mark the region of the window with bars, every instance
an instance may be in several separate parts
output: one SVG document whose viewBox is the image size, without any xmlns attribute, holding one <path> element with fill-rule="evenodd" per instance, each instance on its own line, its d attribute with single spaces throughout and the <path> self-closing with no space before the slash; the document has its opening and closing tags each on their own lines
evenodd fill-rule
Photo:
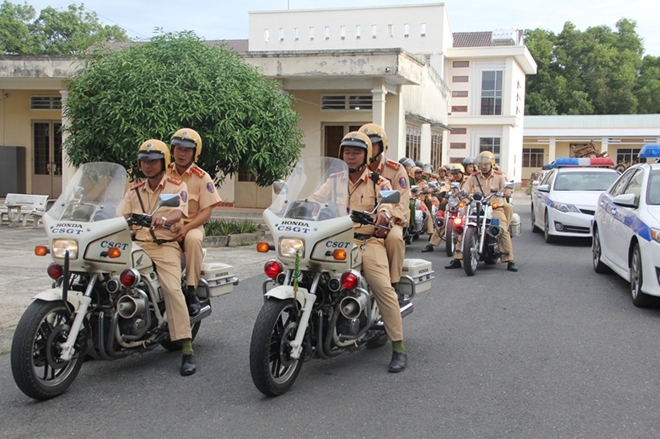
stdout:
<svg viewBox="0 0 660 439">
<path fill-rule="evenodd" d="M 531 168 L 541 168 L 544 164 L 544 148 L 523 148 L 523 158 L 522 167 Z"/>
<path fill-rule="evenodd" d="M 500 143 L 501 139 L 498 137 L 481 137 L 480 140 L 480 148 L 479 152 L 488 151 L 492 152 L 494 155 L 496 160 L 496 164 L 500 162 Z"/>
<path fill-rule="evenodd" d="M 321 108 L 324 110 L 372 110 L 373 103 L 373 99 L 372 95 L 323 95 L 321 98 Z"/>
<path fill-rule="evenodd" d="M 482 71 L 481 98 L 481 115 L 502 115 L 502 93 L 503 71 Z"/>
<path fill-rule="evenodd" d="M 438 169 L 442 164 L 442 147 L 443 137 L 441 133 L 435 132 L 431 132 L 431 165 L 435 168 L 433 169 Z"/>
<path fill-rule="evenodd" d="M 61 109 L 61 96 L 30 96 L 30 108 L 34 110 L 44 109 L 48 110 L 55 109 Z"/>
<path fill-rule="evenodd" d="M 639 163 L 638 155 L 640 151 L 640 148 L 617 148 L 617 159 L 616 163 L 620 163 L 625 162 L 631 164 Z"/>
<path fill-rule="evenodd" d="M 420 160 L 421 144 L 421 128 L 416 126 L 408 125 L 406 127 L 406 157 L 410 158 L 413 160 Z"/>
</svg>

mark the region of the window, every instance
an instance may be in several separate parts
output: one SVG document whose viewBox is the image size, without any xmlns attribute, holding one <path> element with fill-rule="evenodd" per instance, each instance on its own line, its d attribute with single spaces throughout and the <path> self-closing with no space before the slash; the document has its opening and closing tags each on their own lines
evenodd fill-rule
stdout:
<svg viewBox="0 0 660 439">
<path fill-rule="evenodd" d="M 452 66 L 455 68 L 460 68 L 469 67 L 469 61 L 453 61 Z"/>
<path fill-rule="evenodd" d="M 537 168 L 541 168 L 544 163 L 544 148 L 523 148 L 523 158 L 522 167 Z"/>
<path fill-rule="evenodd" d="M 406 156 L 414 160 L 420 160 L 421 140 L 421 129 L 422 128 L 410 125 L 406 125 Z"/>
<path fill-rule="evenodd" d="M 468 107 L 466 106 L 452 106 L 451 108 L 452 112 L 467 112 Z"/>
<path fill-rule="evenodd" d="M 284 28 L 280 28 L 279 31 L 279 37 L 280 41 L 283 41 L 284 39 L 285 33 Z"/>
<path fill-rule="evenodd" d="M 314 27 L 310 27 L 309 30 L 309 38 L 310 40 L 314 40 L 315 27 L 314 29 Z"/>
<path fill-rule="evenodd" d="M 623 173 L 619 178 L 616 183 L 612 187 L 609 192 L 613 197 L 620 195 L 626 186 L 627 183 L 630 179 L 632 175 L 635 171 L 635 169 L 629 169 Z"/>
<path fill-rule="evenodd" d="M 372 38 L 376 38 L 377 36 L 377 25 L 372 25 Z"/>
<path fill-rule="evenodd" d="M 34 110 L 43 109 L 49 110 L 52 109 L 61 109 L 61 96 L 30 96 L 30 108 Z"/>
<path fill-rule="evenodd" d="M 466 143 L 464 142 L 450 142 L 450 149 L 466 149 Z"/>
<path fill-rule="evenodd" d="M 501 115 L 502 95 L 502 89 L 503 71 L 483 71 L 482 74 L 481 97 L 481 115 Z"/>
<path fill-rule="evenodd" d="M 296 41 L 298 41 L 300 36 L 300 32 L 299 28 L 294 28 L 294 37 Z"/>
<path fill-rule="evenodd" d="M 452 82 L 457 83 L 466 83 L 469 81 L 469 77 L 467 76 L 453 76 L 452 78 Z"/>
<path fill-rule="evenodd" d="M 467 128 L 454 128 L 456 127 L 452 128 L 451 133 L 457 135 L 463 135 L 467 134 Z"/>
<path fill-rule="evenodd" d="M 500 155 L 500 137 L 481 137 L 480 140 L 480 147 L 479 152 L 488 151 L 492 152 L 494 155 L 497 163 L 499 163 Z"/>
<path fill-rule="evenodd" d="M 431 165 L 435 168 L 433 169 L 438 169 L 442 164 L 442 143 L 443 137 L 441 133 L 436 132 L 432 132 L 431 137 Z"/>
<path fill-rule="evenodd" d="M 407 22 L 405 25 L 404 23 L 404 37 L 407 38 L 409 37 L 410 31 L 410 26 Z"/>
<path fill-rule="evenodd" d="M 660 205 L 660 172 L 656 170 L 651 171 L 647 185 L 646 203 L 650 205 Z"/>
<path fill-rule="evenodd" d="M 427 31 L 426 27 L 426 23 L 421 23 L 420 28 L 421 32 L 421 36 L 424 37 L 426 36 Z"/>
<path fill-rule="evenodd" d="M 331 27 L 327 26 L 325 28 L 325 38 L 327 41 L 330 37 L 330 28 Z"/>
<path fill-rule="evenodd" d="M 361 35 L 361 27 L 360 25 L 356 25 L 356 38 L 359 39 L 360 39 Z"/>
<path fill-rule="evenodd" d="M 468 91 L 466 90 L 464 91 L 452 91 L 452 97 L 468 97 Z"/>
<path fill-rule="evenodd" d="M 622 148 L 617 148 L 617 154 L 616 163 L 620 163 L 624 162 L 630 164 L 639 163 L 638 155 L 641 149 L 637 148 L 628 148 L 630 149 Z"/>
<path fill-rule="evenodd" d="M 626 194 L 633 194 L 635 197 L 635 204 L 639 203 L 641 193 L 641 189 L 644 179 L 644 172 L 642 169 L 638 169 L 636 173 L 632 177 L 628 185 L 623 193 Z"/>
<path fill-rule="evenodd" d="M 451 157 L 449 161 L 453 164 L 456 163 L 462 163 L 462 161 L 466 158 L 464 157 Z"/>
<path fill-rule="evenodd" d="M 325 95 L 321 97 L 321 110 L 372 110 L 372 95 Z"/>
<path fill-rule="evenodd" d="M 267 42 L 269 41 L 269 29 L 264 29 L 264 41 Z"/>
<path fill-rule="evenodd" d="M 340 25 L 340 36 L 342 40 L 344 40 L 346 36 L 346 26 L 342 25 L 341 27 Z"/>
<path fill-rule="evenodd" d="M 388 33 L 390 38 L 393 38 L 394 36 L 394 26 L 391 24 L 389 24 L 388 27 Z"/>
</svg>

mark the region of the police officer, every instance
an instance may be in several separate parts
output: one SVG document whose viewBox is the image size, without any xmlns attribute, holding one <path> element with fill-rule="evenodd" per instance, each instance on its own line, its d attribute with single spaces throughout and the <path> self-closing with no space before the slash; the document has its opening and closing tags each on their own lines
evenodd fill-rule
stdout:
<svg viewBox="0 0 660 439">
<path fill-rule="evenodd" d="M 392 342 L 393 354 L 387 371 L 394 373 L 403 371 L 407 365 L 407 356 L 403 343 L 403 335 L 402 320 L 397 295 L 390 281 L 390 270 L 385 242 L 390 226 L 403 224 L 405 220 L 396 206 L 384 204 L 373 218 L 376 226 L 355 224 L 356 243 L 363 246 L 362 260 L 364 275 L 374 293 L 389 338 Z M 391 190 L 390 182 L 383 177 L 373 178 L 367 166 L 368 158 L 372 157 L 372 144 L 370 138 L 362 132 L 350 132 L 341 141 L 339 153 L 342 160 L 349 166 L 349 206 L 352 211 L 372 211 L 377 203 L 377 194 L 382 190 Z"/>
<path fill-rule="evenodd" d="M 461 189 L 464 185 L 465 181 L 464 176 L 464 167 L 460 164 L 454 164 L 450 170 L 450 175 L 453 180 L 448 180 L 447 183 L 450 186 L 443 188 L 447 191 L 451 190 L 451 182 L 458 182 Z M 434 251 L 434 247 L 439 245 L 441 241 L 441 236 L 444 232 L 444 228 L 440 229 L 436 228 L 434 232 L 429 241 L 429 243 L 421 252 L 430 252 Z"/>
<path fill-rule="evenodd" d="M 461 163 L 464 168 L 466 179 L 475 172 L 474 163 L 474 159 L 470 157 L 466 157 Z"/>
<path fill-rule="evenodd" d="M 372 143 L 372 156 L 369 160 L 369 169 L 371 173 L 376 173 L 389 181 L 392 189 L 399 191 L 401 195 L 399 204 L 393 206 L 397 213 L 397 217 L 406 220 L 400 224 L 394 223 L 390 226 L 390 230 L 385 239 L 385 243 L 390 269 L 390 281 L 394 286 L 400 281 L 405 253 L 405 243 L 403 239 L 403 226 L 409 223 L 410 215 L 410 194 L 407 174 L 403 165 L 388 159 L 384 155 L 388 147 L 387 136 L 383 128 L 376 124 L 371 123 L 362 126 L 358 131 L 367 135 Z"/>
<path fill-rule="evenodd" d="M 505 189 L 506 179 L 502 173 L 493 169 L 495 162 L 495 158 L 491 151 L 485 151 L 478 154 L 475 165 L 480 169 L 470 176 L 465 184 L 464 190 L 469 194 L 473 194 L 478 191 L 485 195 L 489 195 L 492 189 L 502 192 L 505 197 L 511 197 L 511 189 Z M 494 209 L 492 214 L 493 218 L 498 218 L 502 231 L 499 243 L 499 247 L 501 254 L 500 259 L 502 263 L 507 263 L 507 270 L 514 272 L 518 271 L 514 261 L 513 250 L 509 230 L 509 224 L 505 210 L 501 207 L 506 204 L 506 198 L 492 198 L 493 202 L 498 204 L 498 208 Z M 449 269 L 461 267 L 462 253 L 458 251 L 459 245 L 451 263 L 445 267 Z"/>
<path fill-rule="evenodd" d="M 180 373 L 184 376 L 195 374 L 196 364 L 192 344 L 191 326 L 185 300 L 181 288 L 181 248 L 175 240 L 176 233 L 163 227 L 167 224 L 175 226 L 188 214 L 188 196 L 186 182 L 166 176 L 166 171 L 170 161 L 170 151 L 162 141 L 151 139 L 141 144 L 138 151 L 138 167 L 146 179 L 131 186 L 126 193 L 119 209 L 120 214 L 127 218 L 133 213 L 151 213 L 157 208 L 160 194 L 178 194 L 180 198 L 180 206 L 175 208 L 161 208 L 153 218 L 151 228 L 136 228 L 134 237 L 156 265 L 159 279 L 164 294 L 170 337 L 171 341 L 180 341 L 183 353 Z"/>
<path fill-rule="evenodd" d="M 221 199 L 210 176 L 195 163 L 202 151 L 202 141 L 200 135 L 195 131 L 189 128 L 183 128 L 175 132 L 170 142 L 172 156 L 175 160 L 168 168 L 168 174 L 174 178 L 182 180 L 187 184 L 189 197 L 188 210 L 188 215 L 183 221 L 183 226 L 178 228 L 174 239 L 183 244 L 186 257 L 186 272 L 187 288 L 184 292 L 190 316 L 196 316 L 200 311 L 201 305 L 197 295 L 197 287 L 200 278 L 203 255 L 204 224 L 210 219 L 213 208 L 220 203 Z"/>
</svg>

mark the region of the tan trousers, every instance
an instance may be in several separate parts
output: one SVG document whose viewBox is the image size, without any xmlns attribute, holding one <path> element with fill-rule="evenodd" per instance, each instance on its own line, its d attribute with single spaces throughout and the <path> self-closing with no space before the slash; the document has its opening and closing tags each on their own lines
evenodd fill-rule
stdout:
<svg viewBox="0 0 660 439">
<path fill-rule="evenodd" d="M 402 320 L 397 295 L 390 281 L 390 270 L 384 240 L 373 237 L 367 240 L 362 255 L 362 262 L 364 275 L 370 287 L 373 292 L 383 320 L 386 331 L 390 340 L 394 342 L 403 340 Z M 361 241 L 356 242 L 360 245 Z"/>
<path fill-rule="evenodd" d="M 167 318 L 170 337 L 172 341 L 188 339 L 192 339 L 190 322 L 187 307 L 183 293 L 181 290 L 181 250 L 179 244 L 175 242 L 161 245 L 150 242 L 142 242 L 140 245 L 156 265 L 159 280 L 162 287 L 167 313 Z"/>
<path fill-rule="evenodd" d="M 184 249 L 186 256 L 186 278 L 188 286 L 192 286 L 196 288 L 199 282 L 201 273 L 201 268 L 203 260 L 203 240 L 205 235 L 203 225 L 189 231 L 184 238 Z"/>
<path fill-rule="evenodd" d="M 402 271 L 403 262 L 405 255 L 405 243 L 403 239 L 403 228 L 398 225 L 393 225 L 388 233 L 387 237 L 385 239 L 385 244 L 390 272 L 390 283 L 396 283 L 400 281 Z"/>
<path fill-rule="evenodd" d="M 445 227 L 443 227 L 439 229 L 437 227 L 434 231 L 434 232 L 429 241 L 429 244 L 433 246 L 437 246 L 441 243 L 442 239 L 442 235 L 444 235 L 445 231 Z"/>
</svg>

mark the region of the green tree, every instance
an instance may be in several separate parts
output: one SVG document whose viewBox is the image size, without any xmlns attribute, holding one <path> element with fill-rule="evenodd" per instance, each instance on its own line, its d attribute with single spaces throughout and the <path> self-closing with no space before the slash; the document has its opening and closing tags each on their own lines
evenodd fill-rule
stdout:
<svg viewBox="0 0 660 439">
<path fill-rule="evenodd" d="M 34 8 L 26 3 L 22 4 L 13 4 L 5 0 L 0 7 L 0 46 L 3 54 L 20 55 L 79 55 L 95 44 L 100 43 L 130 41 L 125 31 L 118 26 L 107 26 L 100 23 L 95 12 L 86 12 L 83 4 L 78 5 L 73 4 L 69 5 L 66 11 L 58 11 L 51 7 L 44 8 L 37 16 Z"/>
<path fill-rule="evenodd" d="M 190 32 L 156 36 L 146 43 L 133 45 L 122 50 L 99 49 L 85 59 L 84 65 L 69 84 L 64 113 L 69 119 L 65 148 L 73 166 L 92 161 L 109 161 L 123 164 L 135 177 L 137 148 L 145 140 L 153 138 L 168 142 L 174 132 L 181 127 L 189 127 L 198 131 L 204 141 L 199 163 L 213 177 L 222 177 L 239 171 L 255 173 L 258 184 L 264 186 L 287 174 L 299 156 L 302 136 L 297 127 L 299 118 L 292 108 L 293 98 L 282 92 L 280 83 L 264 77 L 234 52 L 221 45 L 209 45 Z"/>
<path fill-rule="evenodd" d="M 642 57 L 644 51 L 642 38 L 636 33 L 636 22 L 622 18 L 616 24 L 615 31 L 607 26 L 590 27 L 585 31 L 580 31 L 570 22 L 566 22 L 560 34 L 540 29 L 526 30 L 526 43 L 538 65 L 538 74 L 529 78 L 527 90 L 526 114 L 631 114 L 648 112 L 653 107 L 652 102 L 659 99 L 652 62 L 647 63 L 649 70 L 645 79 Z"/>
</svg>

